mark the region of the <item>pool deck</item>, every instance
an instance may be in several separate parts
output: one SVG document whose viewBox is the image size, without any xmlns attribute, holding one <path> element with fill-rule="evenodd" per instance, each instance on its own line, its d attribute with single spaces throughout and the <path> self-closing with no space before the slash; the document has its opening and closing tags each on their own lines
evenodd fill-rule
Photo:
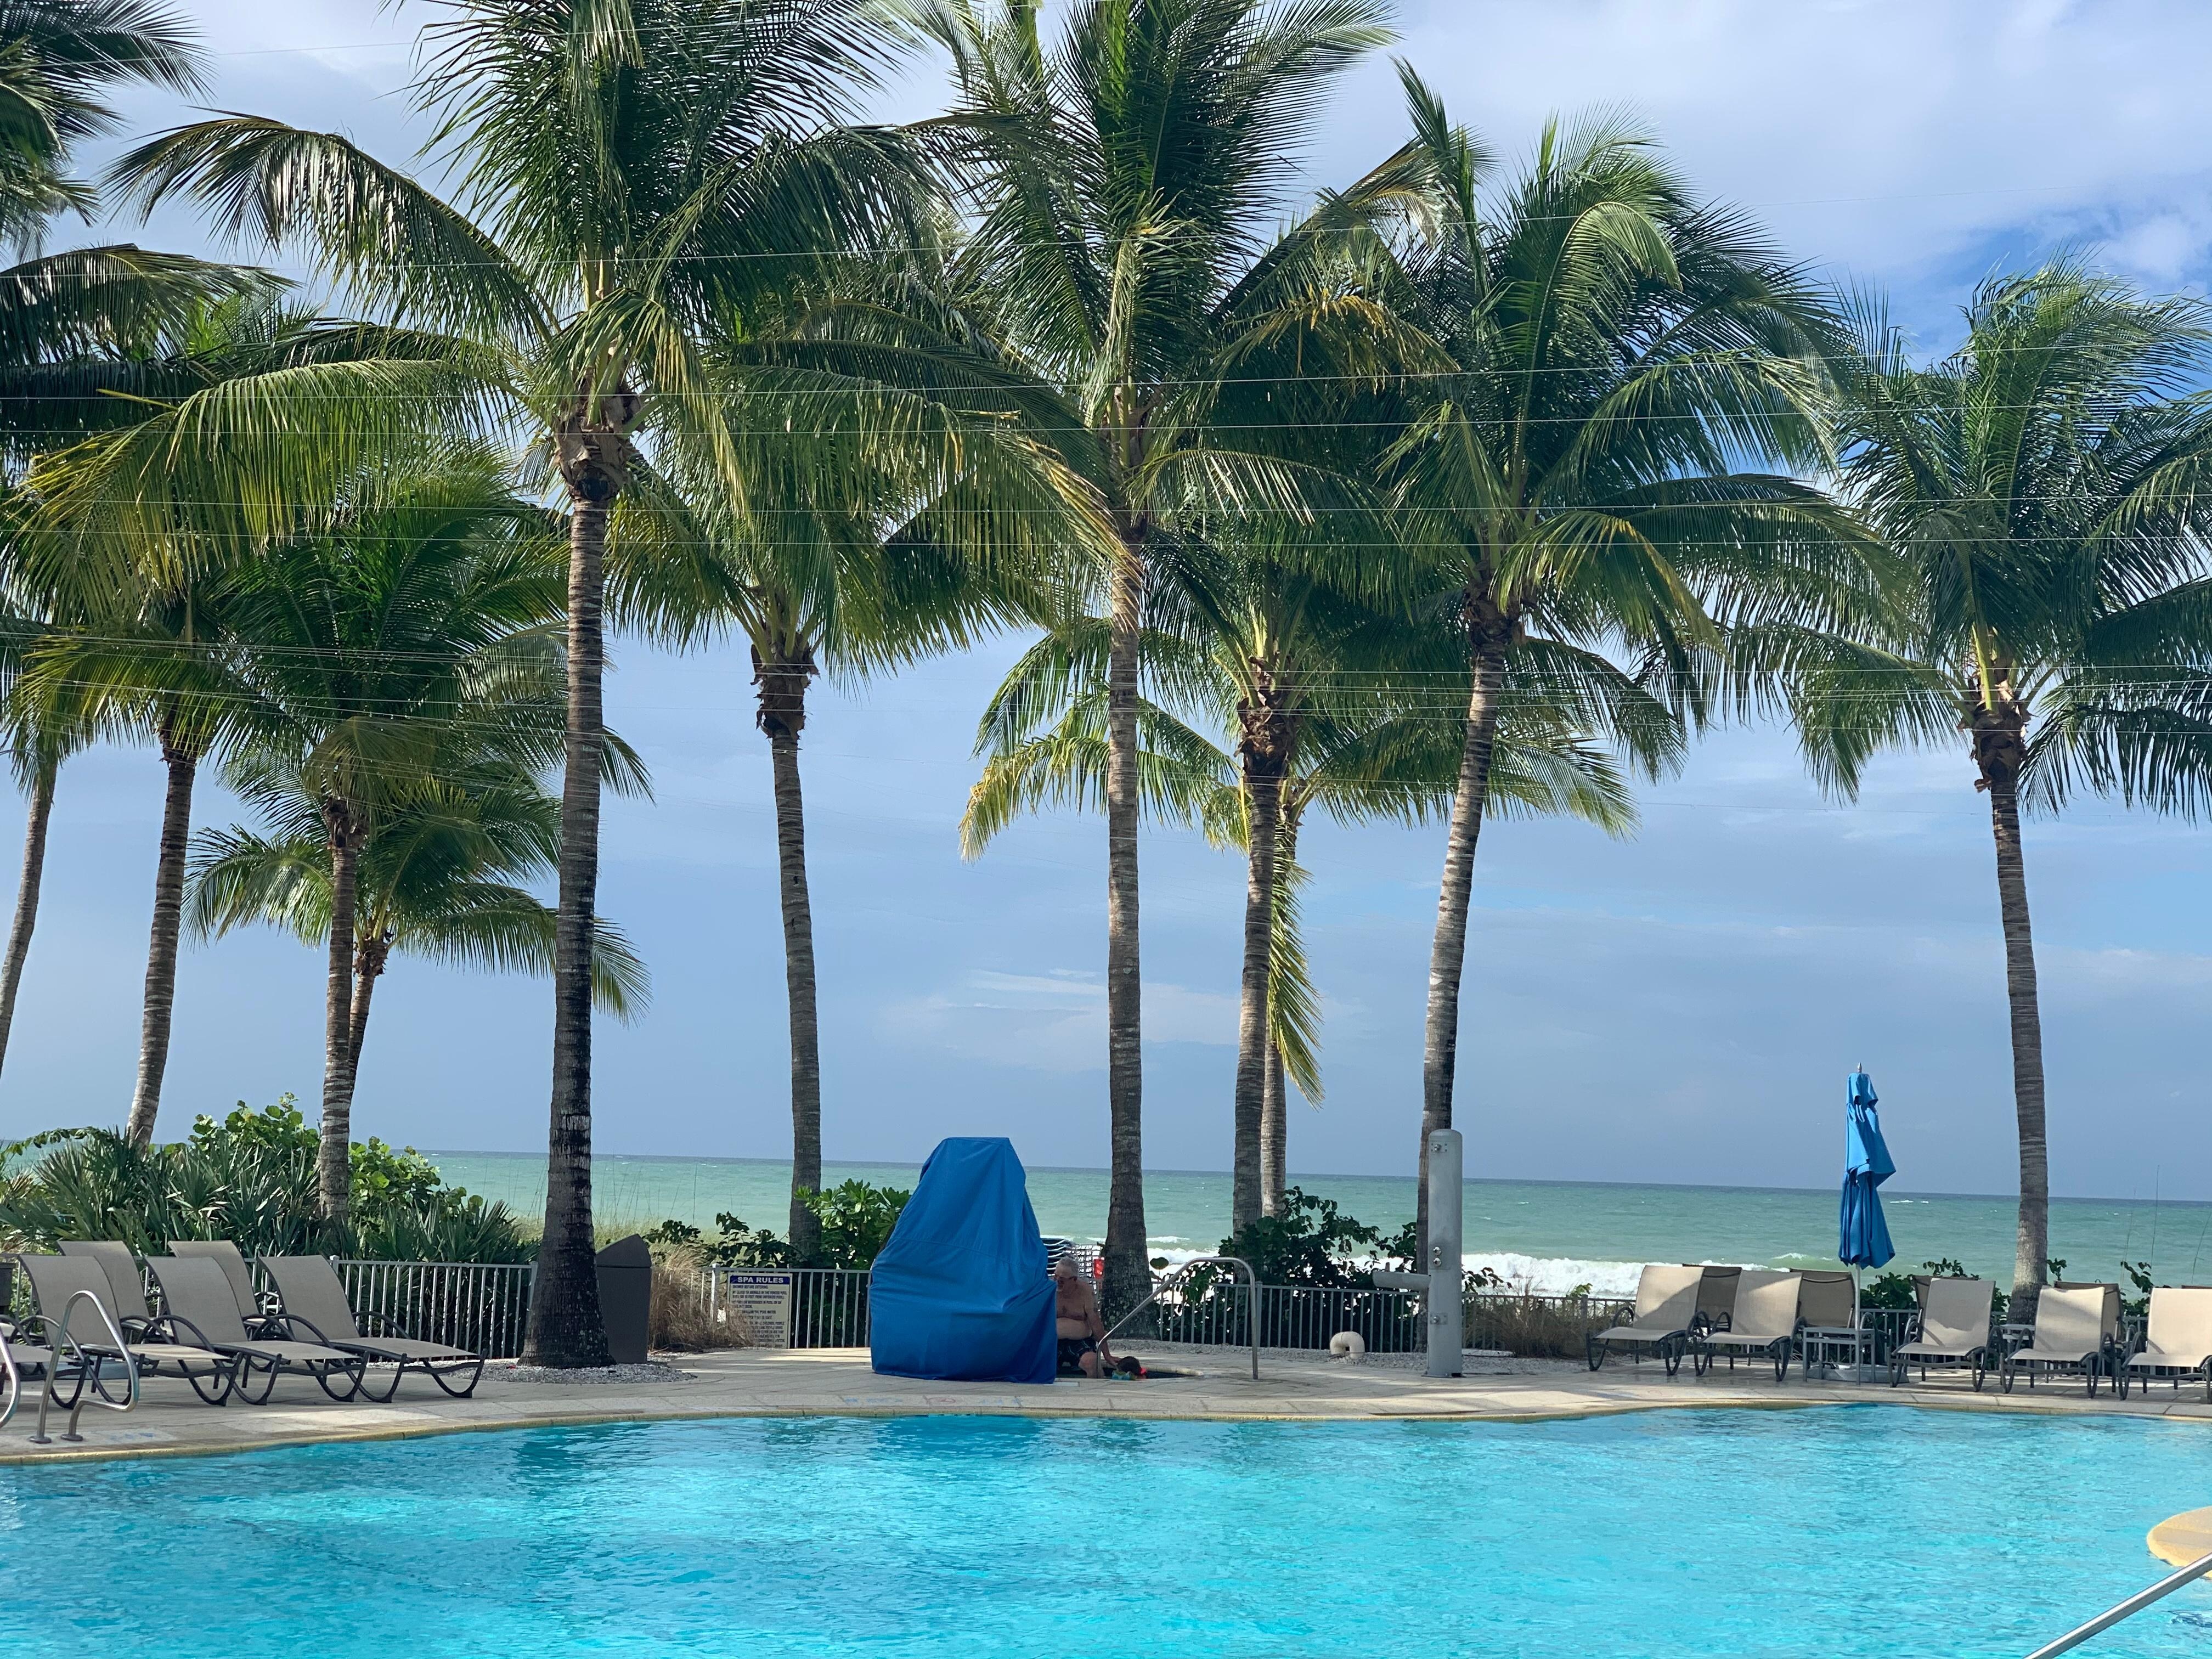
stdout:
<svg viewBox="0 0 2212 1659">
<path fill-rule="evenodd" d="M 915 1381 L 873 1374 L 864 1354 L 839 1351 L 732 1352 L 669 1357 L 689 1377 L 635 1383 L 561 1384 L 518 1382 L 489 1371 L 473 1399 L 451 1400 L 414 1375 L 391 1403 L 333 1402 L 307 1378 L 285 1377 L 267 1406 L 208 1407 L 176 1378 L 149 1379 L 139 1407 L 125 1414 L 86 1408 L 78 1445 L 59 1441 L 66 1422 L 57 1413 L 48 1446 L 30 1443 L 38 1410 L 34 1390 L 0 1435 L 0 1462 L 210 1453 L 307 1443 L 404 1437 L 475 1430 L 606 1421 L 755 1416 L 987 1414 L 1043 1419 L 1074 1417 L 1230 1420 L 1543 1420 L 1656 1409 L 1878 1403 L 1978 1412 L 2114 1414 L 2212 1420 L 2199 1390 L 2138 1392 L 2122 1403 L 2106 1391 L 2089 1401 L 2076 1385 L 2000 1393 L 1993 1378 L 1978 1395 L 1961 1378 L 1889 1387 L 1792 1377 L 1778 1387 L 1763 1369 L 1668 1378 L 1658 1365 L 1614 1362 L 1595 1375 L 1577 1364 L 1435 1380 L 1389 1362 L 1344 1363 L 1264 1353 L 1256 1383 L 1243 1358 L 1150 1355 L 1201 1373 L 1132 1382 L 1064 1381 L 1048 1388 Z"/>
</svg>

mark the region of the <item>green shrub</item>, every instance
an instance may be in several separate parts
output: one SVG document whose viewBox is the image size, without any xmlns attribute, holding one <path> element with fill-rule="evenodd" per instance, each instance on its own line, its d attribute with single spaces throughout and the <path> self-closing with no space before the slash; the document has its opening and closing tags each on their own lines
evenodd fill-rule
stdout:
<svg viewBox="0 0 2212 1659">
<path fill-rule="evenodd" d="M 791 1243 L 767 1228 L 753 1228 L 727 1212 L 716 1214 L 717 1235 L 710 1240 L 698 1226 L 670 1218 L 642 1235 L 649 1244 L 665 1254 L 684 1254 L 714 1268 L 773 1268 L 796 1266 L 863 1270 L 873 1266 L 911 1195 L 911 1191 L 870 1185 L 855 1178 L 823 1191 L 801 1191 L 799 1197 L 820 1222 L 820 1247 L 813 1259 L 799 1262 Z"/>
<path fill-rule="evenodd" d="M 1 1149 L 0 1203 L 0 1245 L 50 1250 L 65 1238 L 120 1238 L 141 1253 L 165 1254 L 170 1239 L 228 1238 L 247 1255 L 325 1253 L 374 1259 L 470 1262 L 527 1261 L 535 1251 L 511 1211 L 443 1182 L 434 1165 L 411 1148 L 395 1149 L 377 1139 L 351 1145 L 352 1212 L 347 1223 L 334 1226 L 318 1215 L 315 1133 L 289 1095 L 257 1112 L 240 1103 L 223 1120 L 198 1116 L 185 1140 L 141 1148 L 114 1131 L 90 1128 L 54 1131 Z"/>
</svg>

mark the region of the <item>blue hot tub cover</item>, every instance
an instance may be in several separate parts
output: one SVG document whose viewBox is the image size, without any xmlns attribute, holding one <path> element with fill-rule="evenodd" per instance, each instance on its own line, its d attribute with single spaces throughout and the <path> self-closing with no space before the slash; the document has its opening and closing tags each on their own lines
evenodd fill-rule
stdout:
<svg viewBox="0 0 2212 1659">
<path fill-rule="evenodd" d="M 933 1380 L 969 1380 L 1050 1384 L 1055 1374 L 1054 1294 L 1040 1231 L 1027 1194 L 1024 1171 L 1008 1139 L 946 1138 L 932 1153 L 888 1243 L 874 1263 L 870 1283 L 872 1358 L 876 1372 Z"/>
</svg>

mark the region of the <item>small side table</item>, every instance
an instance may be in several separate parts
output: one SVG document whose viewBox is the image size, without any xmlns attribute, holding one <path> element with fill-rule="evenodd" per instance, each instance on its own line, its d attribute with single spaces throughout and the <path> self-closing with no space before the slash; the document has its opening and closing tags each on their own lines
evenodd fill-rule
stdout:
<svg viewBox="0 0 2212 1659">
<path fill-rule="evenodd" d="M 1818 1367 L 1821 1374 L 1847 1381 L 1875 1381 L 1879 1360 L 1877 1332 L 1870 1327 L 1806 1327 L 1800 1336 L 1805 1376 L 1810 1380 Z"/>
</svg>

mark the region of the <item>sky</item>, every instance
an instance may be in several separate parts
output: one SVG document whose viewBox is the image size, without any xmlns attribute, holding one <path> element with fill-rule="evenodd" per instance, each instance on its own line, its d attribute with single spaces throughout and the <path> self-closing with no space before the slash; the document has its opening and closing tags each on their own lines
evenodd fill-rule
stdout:
<svg viewBox="0 0 2212 1659">
<path fill-rule="evenodd" d="M 1854 806 L 1826 801 L 1806 779 L 1786 731 L 1721 732 L 1641 796 L 1641 828 L 1626 841 L 1556 821 L 1497 822 L 1484 830 L 1463 1006 L 1458 1100 L 1470 1176 L 1825 1187 L 1838 1174 L 1844 1074 L 1863 1064 L 1877 1080 L 1902 1189 L 2005 1192 L 2017 1179 L 1989 817 L 1962 745 L 1881 760 Z M 1700 189 L 1747 208 L 1826 278 L 1876 288 L 1930 350 L 1956 340 L 1958 307 L 1978 279 L 2072 245 L 2148 287 L 2202 289 L 2212 260 L 2212 107 L 2200 95 L 2212 11 L 2185 4 L 1669 3 L 1493 5 L 1449 0 L 1401 8 L 1401 52 L 1509 159 L 1528 151 L 1548 113 L 1625 106 L 1643 117 Z M 918 1160 L 945 1133 L 1009 1133 L 1031 1164 L 1096 1166 L 1106 1161 L 1103 824 L 1065 814 L 1018 824 L 975 863 L 957 845 L 976 714 L 1021 643 L 1008 640 L 867 685 L 817 690 L 803 750 L 820 977 L 825 1151 L 831 1159 Z M 607 715 L 650 762 L 657 798 L 610 805 L 600 896 L 654 969 L 653 1006 L 635 1026 L 600 1024 L 595 1092 L 599 1147 L 636 1154 L 775 1158 L 788 1153 L 787 1059 L 766 746 L 752 725 L 748 665 L 727 648 L 678 658 L 618 643 Z M 2212 1198 L 2212 1128 L 2201 1054 L 2212 1016 L 2212 866 L 2204 830 L 2091 804 L 2027 831 L 2049 1073 L 2052 1184 L 2063 1194 Z M 71 763 L 60 781 L 40 924 L 0 1091 L 0 1135 L 124 1117 L 133 1078 L 162 769 L 151 751 L 105 749 Z M 1417 1144 L 1422 1006 L 1442 831 L 1317 825 L 1307 832 L 1309 945 L 1324 1002 L 1325 1103 L 1291 1118 L 1292 1172 L 1409 1173 Z M 398 961 L 380 988 L 356 1106 L 355 1132 L 429 1148 L 532 1151 L 544 1144 L 550 987 Z M 1187 835 L 1143 841 L 1146 1163 L 1159 1169 L 1227 1165 L 1243 883 L 1239 863 Z M 402 91 L 423 7 L 347 0 L 192 6 L 213 57 L 213 106 L 342 130 L 398 162 L 422 139 Z M 320 956 L 265 933 L 186 949 L 160 1133 L 182 1134 L 194 1113 L 320 1092 Z M 1395 74 L 1380 57 L 1346 76 L 1304 161 L 1315 185 L 1348 181 L 1404 136 Z M 927 114 L 940 84 L 923 65 L 878 100 L 888 116 Z M 210 247 L 185 214 L 124 234 L 153 246 Z M 130 99 L 140 132 L 188 118 L 177 100 Z M 197 821 L 220 828 L 240 809 L 210 786 Z"/>
</svg>

